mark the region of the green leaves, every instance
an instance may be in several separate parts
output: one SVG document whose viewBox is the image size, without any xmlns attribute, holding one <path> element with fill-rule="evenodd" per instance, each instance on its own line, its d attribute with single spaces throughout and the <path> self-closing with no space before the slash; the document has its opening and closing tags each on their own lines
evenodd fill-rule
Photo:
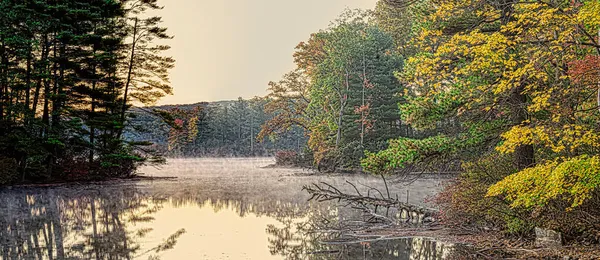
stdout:
<svg viewBox="0 0 600 260">
<path fill-rule="evenodd" d="M 130 107 L 129 99 L 124 96 L 124 82 L 122 64 L 126 64 L 124 55 L 130 48 L 122 43 L 128 39 L 126 25 L 128 20 L 126 6 L 131 4 L 138 5 L 139 1 L 92 0 L 88 1 L 24 1 L 7 0 L 0 2 L 0 13 L 5 14 L 0 21 L 0 133 L 0 142 L 4 148 L 0 150 L 0 158 L 16 159 L 22 181 L 45 181 L 49 178 L 69 177 L 84 178 L 109 175 L 129 175 L 141 161 L 142 154 L 149 154 L 149 150 L 136 150 L 120 137 L 126 123 L 123 109 Z M 172 66 L 172 59 L 160 57 L 157 53 L 167 48 L 163 46 L 152 49 L 144 58 L 151 61 L 140 64 L 153 68 L 151 72 L 164 76 Z M 118 160 L 119 169 L 108 171 L 99 167 L 103 158 L 112 163 Z M 169 87 L 158 80 L 151 79 L 148 85 L 156 86 L 165 93 L 170 93 Z M 146 92 L 142 97 L 146 100 L 152 100 L 156 93 L 142 88 Z M 163 37 L 164 29 L 147 31 L 155 37 Z M 152 45 L 152 38 L 146 37 L 140 47 Z M 153 8 L 155 1 L 143 1 L 142 5 Z M 152 26 L 158 26 L 159 19 L 152 19 Z M 122 154 L 117 159 L 113 154 Z"/>
<path fill-rule="evenodd" d="M 457 140 L 441 135 L 423 139 L 400 138 L 389 141 L 389 148 L 376 153 L 367 152 L 366 157 L 361 164 L 364 170 L 370 173 L 377 174 L 387 174 L 392 173 L 394 169 L 403 168 L 411 164 L 417 163 L 429 158 L 446 153 L 455 153 L 460 144 Z"/>
<path fill-rule="evenodd" d="M 371 13 L 367 12 L 349 10 L 341 15 L 328 29 L 312 35 L 308 43 L 299 44 L 299 50 L 295 55 L 298 64 L 310 79 L 310 86 L 309 90 L 310 102 L 307 107 L 308 125 L 310 136 L 309 145 L 316 155 L 314 162 L 318 163 L 323 159 L 331 157 L 336 164 L 345 167 L 356 167 L 363 154 L 355 150 L 379 150 L 384 141 L 400 134 L 401 129 L 395 126 L 399 121 L 399 111 L 397 104 L 400 100 L 398 94 L 402 86 L 394 77 L 394 72 L 401 64 L 401 60 L 395 49 L 392 37 L 373 24 Z"/>
</svg>

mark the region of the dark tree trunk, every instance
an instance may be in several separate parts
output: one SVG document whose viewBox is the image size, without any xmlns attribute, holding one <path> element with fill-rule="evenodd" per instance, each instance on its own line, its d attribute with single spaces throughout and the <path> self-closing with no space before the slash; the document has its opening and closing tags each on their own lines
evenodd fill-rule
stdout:
<svg viewBox="0 0 600 260">
<path fill-rule="evenodd" d="M 528 117 L 526 109 L 527 105 L 527 97 L 524 93 L 523 95 L 524 87 L 522 83 L 520 86 L 514 89 L 511 95 L 512 106 L 513 122 L 516 125 L 521 125 L 526 121 Z M 515 162 L 519 170 L 527 168 L 532 166 L 535 164 L 534 153 L 534 149 L 533 145 L 522 145 L 517 147 L 515 151 Z"/>
<path fill-rule="evenodd" d="M 39 61 L 40 62 L 39 66 L 37 66 L 36 70 L 38 74 L 40 74 L 46 69 L 45 62 L 47 61 L 48 51 L 48 38 L 45 34 L 42 49 L 41 57 Z M 34 118 L 37 111 L 37 107 L 39 100 L 40 91 L 42 86 L 42 80 L 43 80 L 42 76 L 38 75 L 36 87 L 34 94 L 31 115 L 31 117 Z"/>
<path fill-rule="evenodd" d="M 95 109 L 96 101 L 95 97 L 96 93 L 96 87 L 98 78 L 94 78 L 93 77 L 92 86 L 91 104 L 90 115 L 90 138 L 89 136 L 90 144 L 89 159 L 89 163 L 92 164 L 94 160 L 94 156 L 95 144 L 94 146 L 95 138 L 95 132 L 96 130 L 94 126 Z M 96 77 L 97 77 L 96 67 L 95 63 L 92 67 L 92 74 Z M 93 51 L 93 55 L 95 58 L 96 54 L 96 50 Z"/>
<path fill-rule="evenodd" d="M 130 58 L 128 66 L 128 71 L 127 78 L 125 86 L 122 106 L 121 113 L 121 118 L 122 124 L 125 124 L 125 118 L 127 107 L 128 93 L 131 82 L 133 69 L 134 65 L 135 51 L 137 39 L 138 20 L 139 19 L 135 18 L 132 41 L 131 52 Z M 122 128 L 121 129 L 118 136 L 120 139 L 122 132 Z"/>
<path fill-rule="evenodd" d="M 26 125 L 29 121 L 29 113 L 27 112 L 30 108 L 30 99 L 31 79 L 31 73 L 32 65 L 31 67 L 32 59 L 32 51 L 31 47 L 29 47 L 28 52 L 26 70 L 26 74 L 25 95 L 25 104 L 26 108 L 24 113 L 27 113 L 23 116 L 25 116 L 25 119 Z"/>
<path fill-rule="evenodd" d="M 52 115 L 52 124 L 54 128 L 60 127 L 61 112 L 63 105 L 64 94 L 65 74 L 65 70 L 66 56 L 65 58 L 66 49 L 65 44 L 61 43 L 58 60 L 55 64 L 55 79 L 54 92 L 55 96 L 53 100 Z M 56 69 L 58 64 L 58 70 Z M 56 45 L 55 50 L 56 52 Z"/>
<path fill-rule="evenodd" d="M 0 48 L 0 103 L 0 121 L 4 121 L 5 119 L 4 115 L 5 113 L 5 107 L 8 103 L 6 101 L 7 89 L 6 75 L 7 71 L 6 67 L 8 66 L 6 58 L 6 52 L 3 39 L 0 39 L 0 43 L 1 41 L 2 45 Z M 6 120 L 8 117 L 7 115 Z"/>
</svg>

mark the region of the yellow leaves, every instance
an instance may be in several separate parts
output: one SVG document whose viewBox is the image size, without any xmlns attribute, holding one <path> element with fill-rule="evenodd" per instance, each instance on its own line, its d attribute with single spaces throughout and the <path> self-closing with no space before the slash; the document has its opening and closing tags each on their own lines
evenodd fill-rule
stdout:
<svg viewBox="0 0 600 260">
<path fill-rule="evenodd" d="M 579 11 L 577 17 L 577 22 L 583 24 L 585 24 L 593 28 L 598 29 L 599 26 L 600 28 L 600 1 L 596 1 L 592 0 L 593 1 L 587 1 Z"/>
<path fill-rule="evenodd" d="M 569 74 L 572 69 L 572 63 L 596 51 L 590 44 L 600 28 L 600 0 L 584 1 L 583 5 L 565 2 L 556 6 L 550 1 L 514 1 L 509 19 L 501 20 L 498 12 L 499 8 L 488 1 L 464 0 L 439 1 L 434 12 L 427 15 L 425 28 L 416 39 L 423 52 L 409 59 L 402 79 L 416 87 L 419 97 L 435 97 L 437 93 L 457 91 L 464 102 L 452 111 L 468 122 L 481 122 L 483 117 L 518 124 L 499 136 L 504 140 L 496 149 L 503 154 L 514 153 L 520 146 L 533 145 L 539 165 L 510 176 L 492 187 L 489 191 L 488 196 L 504 195 L 515 207 L 534 207 L 544 205 L 553 200 L 567 200 L 572 208 L 581 205 L 600 184 L 600 157 L 585 157 L 580 154 L 597 154 L 600 149 L 600 137 L 596 99 L 596 81 L 587 85 L 579 83 Z M 528 120 L 514 122 L 522 117 L 519 112 L 527 113 Z M 515 100 L 517 90 L 524 99 Z M 425 117 L 418 115 L 410 119 L 417 121 Z M 542 158 L 558 158 L 547 161 Z"/>
<path fill-rule="evenodd" d="M 580 206 L 590 198 L 593 191 L 597 190 L 600 185 L 600 159 L 598 156 L 590 157 L 585 155 L 567 159 L 563 158 L 559 158 L 534 167 L 528 168 L 517 173 L 509 176 L 489 188 L 487 196 L 497 196 L 502 195 L 511 202 L 511 207 L 521 207 L 528 208 L 543 207 L 553 200 L 557 199 L 566 200 L 571 204 L 567 211 Z"/>
<path fill-rule="evenodd" d="M 600 137 L 595 130 L 583 125 L 572 124 L 568 124 L 559 129 L 540 126 L 536 127 L 530 126 L 515 126 L 508 131 L 501 135 L 504 141 L 501 145 L 496 148 L 500 153 L 513 153 L 517 147 L 524 145 L 536 145 L 538 149 L 546 148 L 555 153 L 575 153 L 578 149 L 587 148 L 600 148 Z"/>
<path fill-rule="evenodd" d="M 553 170 L 556 166 L 558 162 L 551 162 L 546 164 L 526 169 L 505 178 L 501 181 L 491 186 L 488 190 L 487 196 L 490 197 L 495 196 L 504 195 L 506 199 L 512 202 L 511 207 L 517 207 L 521 206 L 528 207 L 535 205 L 541 201 L 547 201 L 550 197 L 546 197 L 548 193 L 542 191 L 537 187 L 538 179 L 547 180 Z"/>
<path fill-rule="evenodd" d="M 550 100 L 552 96 L 552 92 L 551 91 L 547 91 L 547 92 L 538 93 L 538 95 L 534 95 L 532 98 L 532 104 L 527 109 L 531 112 L 538 112 L 547 109 L 550 105 L 549 100 Z"/>
<path fill-rule="evenodd" d="M 511 129 L 503 134 L 502 133 L 502 138 L 505 140 L 502 145 L 496 148 L 499 152 L 504 153 L 513 153 L 517 147 L 524 145 L 528 145 L 546 143 L 550 143 L 550 136 L 546 132 L 544 127 L 517 126 L 516 126 Z"/>
<path fill-rule="evenodd" d="M 458 77 L 465 85 L 469 85 L 468 78 L 474 75 L 489 78 L 493 85 L 486 87 L 481 85 L 476 88 L 481 91 L 490 90 L 496 95 L 509 92 L 524 82 L 536 86 L 547 84 L 551 79 L 541 66 L 559 54 L 568 60 L 571 58 L 564 52 L 575 51 L 570 46 L 572 42 L 577 42 L 577 20 L 570 16 L 571 9 L 560 10 L 543 2 L 515 3 L 514 19 L 500 27 L 500 30 L 493 32 L 483 32 L 481 28 L 475 28 L 458 32 L 449 37 L 442 34 L 443 29 L 424 29 L 416 41 L 429 48 L 423 49 L 433 55 L 419 57 L 408 63 L 416 64 L 414 74 L 404 79 L 413 83 L 418 83 L 422 86 L 434 85 L 436 89 L 443 85 L 441 82 L 451 77 Z M 467 20 L 472 16 L 476 17 L 498 18 L 499 14 L 495 8 L 476 1 L 455 0 L 442 2 L 428 18 L 430 22 L 438 25 L 449 24 L 453 17 L 462 17 Z M 547 95 L 540 95 L 536 100 L 537 104 L 531 107 L 533 112 L 545 109 L 549 99 Z M 598 7 L 598 3 L 588 4 L 584 8 L 589 14 L 584 17 L 589 17 Z M 464 12 L 471 9 L 472 14 Z"/>
</svg>

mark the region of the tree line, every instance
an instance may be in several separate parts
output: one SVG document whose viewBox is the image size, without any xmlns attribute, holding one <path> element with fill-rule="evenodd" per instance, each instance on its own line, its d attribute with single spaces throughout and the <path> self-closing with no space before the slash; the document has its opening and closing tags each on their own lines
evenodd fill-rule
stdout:
<svg viewBox="0 0 600 260">
<path fill-rule="evenodd" d="M 137 149 L 145 144 L 124 141 L 122 135 L 128 120 L 128 108 L 134 104 L 151 104 L 161 97 L 172 92 L 168 79 L 168 70 L 173 67 L 174 60 L 161 54 L 170 47 L 157 44 L 155 40 L 172 38 L 161 25 L 161 18 L 149 16 L 148 11 L 161 9 L 156 0 L 135 0 L 49 1 L 29 0 L 23 1 L 1 0 L 0 8 L 0 80 L 0 183 L 55 180 L 60 179 L 118 177 L 130 175 L 138 164 L 153 158 L 153 154 Z"/>
<path fill-rule="evenodd" d="M 154 137 L 148 137 L 159 143 L 162 150 L 171 156 L 236 156 L 277 155 L 278 160 L 300 163 L 304 166 L 316 166 L 321 170 L 360 170 L 360 160 L 365 157 L 365 151 L 379 151 L 387 147 L 387 140 L 400 136 L 425 136 L 429 131 L 417 131 L 401 119 L 398 105 L 403 99 L 400 95 L 405 89 L 404 85 L 396 79 L 395 72 L 404 62 L 392 36 L 377 25 L 372 11 L 347 10 L 329 28 L 312 34 L 309 39 L 296 47 L 294 58 L 297 68 L 284 75 L 281 80 L 268 83 L 268 95 L 247 100 L 213 102 L 194 105 L 161 106 L 150 109 L 166 112 L 167 116 L 162 117 L 171 124 L 162 124 L 167 128 L 151 127 Z M 156 118 L 148 118 L 141 113 L 139 125 L 150 122 L 161 122 Z"/>
<path fill-rule="evenodd" d="M 306 137 L 303 130 L 299 127 L 293 127 L 287 132 L 277 136 L 271 136 L 259 142 L 258 135 L 263 124 L 275 116 L 265 108 L 267 101 L 261 98 L 246 99 L 241 98 L 237 100 L 208 102 L 186 105 L 167 105 L 148 108 L 131 108 L 134 117 L 131 119 L 130 128 L 126 129 L 125 137 L 130 140 L 152 142 L 152 149 L 168 157 L 236 157 L 273 156 L 279 151 L 288 151 L 298 154 L 304 153 L 306 146 Z"/>
</svg>

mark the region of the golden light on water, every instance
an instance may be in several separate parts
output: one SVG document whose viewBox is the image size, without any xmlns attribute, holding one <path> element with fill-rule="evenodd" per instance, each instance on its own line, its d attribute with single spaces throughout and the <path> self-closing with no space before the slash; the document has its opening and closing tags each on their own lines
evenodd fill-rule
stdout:
<svg viewBox="0 0 600 260">
<path fill-rule="evenodd" d="M 268 234 L 264 231 L 268 225 L 274 225 L 281 226 L 280 222 L 273 218 L 265 216 L 258 216 L 253 213 L 249 213 L 242 217 L 236 211 L 231 204 L 221 209 L 217 209 L 208 202 L 201 206 L 191 205 L 183 207 L 177 207 L 168 202 L 164 208 L 154 215 L 155 221 L 146 225 L 154 229 L 149 235 L 154 238 L 166 238 L 182 227 L 185 227 L 186 233 L 179 238 L 175 249 L 164 252 L 160 257 L 164 259 L 284 259 L 270 254 L 268 246 Z M 147 244 L 155 244 L 160 241 L 153 241 Z"/>
<path fill-rule="evenodd" d="M 334 203 L 307 203 L 309 196 L 301 187 L 314 182 L 326 181 L 348 191 L 353 187 L 344 184 L 349 181 L 383 189 L 383 181 L 378 177 L 353 175 L 335 176 L 306 175 L 296 169 L 262 168 L 271 163 L 271 159 L 246 158 L 242 159 L 172 159 L 163 169 L 143 169 L 146 173 L 156 176 L 178 176 L 176 180 L 165 180 L 60 186 L 44 189 L 22 189 L 0 190 L 0 259 L 242 259 L 304 259 L 318 257 L 335 259 L 338 253 L 350 259 L 369 254 L 368 259 L 433 259 L 424 257 L 448 253 L 444 245 L 417 239 L 392 240 L 379 243 L 357 244 L 339 246 L 322 244 L 329 239 L 336 239 L 335 235 L 317 230 L 354 214 L 356 210 Z M 411 184 L 410 200 L 418 201 L 433 193 L 439 186 L 432 180 L 418 180 Z M 390 192 L 403 194 L 404 187 L 392 186 Z"/>
</svg>

